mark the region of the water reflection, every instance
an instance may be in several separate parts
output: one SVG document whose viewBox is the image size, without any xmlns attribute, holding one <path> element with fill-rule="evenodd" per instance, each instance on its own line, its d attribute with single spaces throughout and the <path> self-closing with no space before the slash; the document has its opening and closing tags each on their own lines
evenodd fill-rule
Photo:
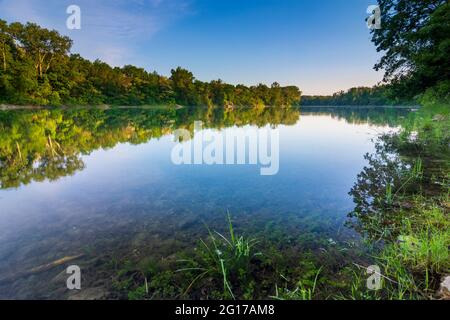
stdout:
<svg viewBox="0 0 450 320">
<path fill-rule="evenodd" d="M 193 133 L 194 121 L 203 121 L 206 128 L 221 129 L 234 126 L 254 125 L 260 127 L 267 125 L 294 125 L 299 120 L 300 112 L 294 108 L 264 108 L 260 109 L 242 108 L 237 109 L 215 108 L 185 108 L 177 109 L 169 108 L 147 109 L 111 109 L 105 110 L 93 108 L 70 110 L 6 111 L 0 113 L 0 187 L 4 189 L 15 187 L 35 181 L 42 181 L 46 179 L 53 181 L 61 177 L 73 174 L 85 168 L 81 155 L 86 155 L 97 149 L 112 148 L 120 143 L 140 144 L 169 134 L 178 129 L 187 129 Z M 406 110 L 363 108 L 310 108 L 302 109 L 304 114 L 329 115 L 353 124 L 370 124 L 395 126 Z"/>
<path fill-rule="evenodd" d="M 388 109 L 360 110 L 350 109 L 329 110 L 265 109 L 186 108 L 178 109 L 156 109 L 89 109 L 67 110 L 10 111 L 0 113 L 0 167 L 1 172 L 0 209 L 0 297 L 43 298 L 59 298 L 69 296 L 61 284 L 62 266 L 30 276 L 29 271 L 64 257 L 83 256 L 77 262 L 85 272 L 85 284 L 90 288 L 107 290 L 117 261 L 137 266 L 142 260 L 163 261 L 176 259 L 176 252 L 194 246 L 206 233 L 205 224 L 215 230 L 222 231 L 226 212 L 230 210 L 236 223 L 236 230 L 294 251 L 317 250 L 330 243 L 347 241 L 354 234 L 343 226 L 347 215 L 355 207 L 348 192 L 355 182 L 355 178 L 366 164 L 363 155 L 374 150 L 372 137 L 394 126 L 407 112 Z M 206 128 L 226 131 L 236 127 L 277 127 L 280 131 L 280 173 L 274 176 L 265 177 L 259 176 L 259 169 L 248 166 L 174 166 L 169 157 L 174 143 L 171 134 L 175 129 L 183 128 L 193 132 L 196 120 L 201 120 Z"/>
<path fill-rule="evenodd" d="M 193 131 L 193 125 L 195 120 L 202 120 L 206 128 L 212 128 L 219 129 L 232 126 L 295 124 L 299 117 L 299 112 L 294 109 L 275 108 L 253 109 L 244 108 L 231 110 L 227 110 L 223 108 L 185 108 L 179 109 L 161 108 L 159 109 L 116 109 L 110 110 L 92 109 L 70 110 L 8 111 L 0 113 L 0 184 L 1 188 L 17 187 L 32 181 L 41 181 L 47 178 L 52 181 L 60 177 L 72 174 L 84 168 L 84 164 L 80 157 L 100 148 L 111 148 L 120 143 L 128 142 L 132 144 L 139 144 L 144 143 L 154 138 L 159 138 L 181 128 Z"/>
</svg>

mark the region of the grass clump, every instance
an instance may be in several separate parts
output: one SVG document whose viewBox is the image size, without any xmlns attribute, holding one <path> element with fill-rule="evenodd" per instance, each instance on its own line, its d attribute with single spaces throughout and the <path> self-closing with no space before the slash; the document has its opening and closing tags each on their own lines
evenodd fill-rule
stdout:
<svg viewBox="0 0 450 320">
<path fill-rule="evenodd" d="M 395 242 L 386 243 L 379 252 L 374 254 L 374 263 L 381 268 L 381 290 L 377 291 L 368 290 L 366 286 L 367 275 L 359 270 L 355 270 L 349 294 L 339 296 L 343 299 L 368 300 L 384 299 L 389 300 L 411 300 L 434 299 L 441 278 L 450 272 L 450 256 L 449 252 L 450 242 L 450 221 L 443 209 L 435 207 L 430 209 L 424 209 L 418 214 L 405 218 L 401 233 Z"/>
<path fill-rule="evenodd" d="M 398 238 L 397 242 L 386 245 L 379 257 L 379 259 L 383 266 L 386 275 L 395 279 L 397 283 L 390 283 L 390 288 L 398 292 L 398 299 L 406 296 L 410 298 L 431 298 L 434 294 L 437 287 L 442 276 L 450 271 L 450 257 L 449 253 L 450 241 L 450 222 L 447 215 L 439 207 L 427 210 L 423 210 L 420 215 L 411 220 L 406 220 L 401 234 Z"/>
<path fill-rule="evenodd" d="M 275 291 L 275 296 L 272 296 L 273 299 L 280 300 L 295 300 L 300 301 L 307 300 L 305 301 L 313 300 L 315 296 L 317 286 L 320 273 L 323 268 L 319 268 L 315 274 L 314 278 L 312 282 L 303 279 L 298 282 L 294 290 L 290 290 L 287 286 L 284 288 L 280 288 L 279 289 L 277 285 Z M 287 283 L 289 281 L 286 279 Z"/>
<path fill-rule="evenodd" d="M 230 215 L 228 214 L 227 220 L 229 233 L 227 237 L 216 231 L 209 230 L 209 235 L 207 240 L 200 240 L 200 245 L 193 259 L 184 259 L 179 261 L 188 266 L 177 271 L 180 272 L 192 272 L 197 273 L 185 292 L 192 290 L 199 282 L 203 282 L 203 287 L 210 287 L 210 298 L 231 299 L 237 299 L 238 297 L 251 298 L 253 291 L 254 282 L 251 278 L 252 270 L 252 260 L 257 258 L 261 254 L 257 252 L 255 247 L 257 243 L 256 239 L 250 239 L 243 236 L 236 236 Z M 217 290 L 220 286 L 221 290 Z"/>
</svg>

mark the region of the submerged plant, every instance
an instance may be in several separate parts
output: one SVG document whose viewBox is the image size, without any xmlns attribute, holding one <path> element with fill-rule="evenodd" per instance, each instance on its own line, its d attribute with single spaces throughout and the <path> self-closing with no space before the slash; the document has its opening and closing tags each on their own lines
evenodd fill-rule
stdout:
<svg viewBox="0 0 450 320">
<path fill-rule="evenodd" d="M 313 282 L 310 286 L 303 281 L 299 281 L 295 289 L 291 290 L 286 287 L 284 288 L 279 288 L 276 284 L 275 291 L 275 296 L 271 297 L 277 300 L 313 300 L 315 294 L 319 276 L 322 269 L 323 268 L 319 268 L 316 273 Z"/>
<path fill-rule="evenodd" d="M 404 125 L 402 131 L 398 134 L 383 136 L 377 146 L 375 154 L 365 156 L 369 163 L 360 174 L 351 194 L 357 207 L 351 215 L 352 225 L 365 236 L 366 240 L 379 246 L 372 254 L 385 279 L 383 289 L 379 292 L 369 292 L 357 275 L 354 279 L 349 298 L 364 299 L 431 299 L 439 286 L 440 279 L 450 271 L 450 221 L 448 213 L 450 141 L 449 130 L 449 111 L 448 106 L 444 108 L 435 108 L 423 107 L 410 124 Z"/>
<path fill-rule="evenodd" d="M 425 209 L 412 216 L 404 218 L 400 233 L 396 241 L 386 243 L 375 256 L 376 264 L 381 268 L 382 284 L 382 291 L 370 291 L 365 287 L 364 276 L 355 271 L 349 295 L 339 296 L 345 299 L 389 299 L 393 300 L 416 299 L 429 299 L 433 297 L 439 284 L 440 279 L 450 271 L 450 255 L 449 251 L 450 243 L 450 221 L 447 214 L 440 208 L 436 207 L 429 209 Z"/>
<path fill-rule="evenodd" d="M 211 278 L 213 281 L 220 282 L 222 287 L 222 298 L 229 299 L 237 299 L 233 289 L 235 284 L 241 287 L 249 284 L 249 273 L 251 273 L 251 260 L 261 254 L 254 251 L 257 243 L 256 239 L 249 239 L 243 236 L 238 236 L 235 234 L 230 214 L 228 214 L 227 218 L 229 238 L 216 231 L 212 232 L 208 228 L 209 236 L 206 241 L 200 239 L 200 246 L 198 249 L 197 256 L 193 259 L 179 260 L 189 266 L 178 270 L 178 272 L 189 271 L 198 272 L 194 279 L 187 288 L 186 292 L 192 289 L 196 282 L 206 278 Z"/>
<path fill-rule="evenodd" d="M 387 272 L 397 273 L 399 267 L 406 269 L 412 274 L 417 275 L 417 278 L 423 280 L 418 285 L 426 291 L 430 288 L 430 278 L 438 278 L 450 270 L 450 255 L 449 251 L 450 243 L 450 222 L 447 215 L 440 208 L 434 208 L 429 210 L 424 210 L 412 221 L 407 221 L 399 238 L 397 243 L 390 244 L 385 247 L 381 256 L 381 260 L 385 262 Z M 393 261 L 399 261 L 394 265 Z"/>
</svg>

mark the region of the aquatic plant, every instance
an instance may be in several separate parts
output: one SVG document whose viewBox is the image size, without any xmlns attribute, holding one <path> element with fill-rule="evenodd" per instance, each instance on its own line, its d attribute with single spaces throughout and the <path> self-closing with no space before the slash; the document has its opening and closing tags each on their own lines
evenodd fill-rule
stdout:
<svg viewBox="0 0 450 320">
<path fill-rule="evenodd" d="M 355 227 L 365 235 L 367 240 L 371 243 L 383 240 L 378 248 L 374 250 L 373 255 L 383 274 L 383 289 L 379 292 L 371 292 L 366 289 L 360 275 L 356 271 L 351 288 L 351 293 L 340 297 L 356 299 L 428 299 L 433 298 L 442 276 L 450 271 L 450 220 L 448 216 L 448 205 L 449 187 L 448 183 L 450 151 L 449 144 L 449 109 L 431 105 L 420 110 L 413 120 L 408 119 L 400 133 L 382 137 L 375 155 L 368 155 L 369 164 L 359 176 L 357 183 L 351 192 L 357 205 L 355 210 L 351 215 Z"/>
<path fill-rule="evenodd" d="M 313 300 L 315 294 L 319 276 L 323 268 L 319 268 L 316 273 L 313 281 L 312 285 L 308 285 L 308 284 L 301 280 L 298 282 L 296 287 L 292 290 L 286 287 L 284 288 L 279 288 L 276 284 L 275 291 L 275 296 L 270 297 L 277 300 Z"/>
<path fill-rule="evenodd" d="M 209 236 L 207 240 L 200 240 L 200 245 L 196 257 L 192 259 L 180 260 L 180 262 L 187 264 L 188 267 L 180 269 L 177 272 L 190 271 L 197 271 L 198 273 L 186 290 L 187 292 L 199 281 L 207 277 L 211 278 L 222 283 L 223 290 L 222 297 L 226 299 L 237 299 L 233 291 L 233 283 L 238 283 L 242 286 L 249 281 L 250 264 L 252 259 L 261 254 L 255 251 L 256 239 L 250 239 L 243 236 L 238 236 L 235 234 L 230 214 L 228 214 L 227 218 L 229 238 L 216 231 L 212 232 L 208 228 Z"/>
</svg>

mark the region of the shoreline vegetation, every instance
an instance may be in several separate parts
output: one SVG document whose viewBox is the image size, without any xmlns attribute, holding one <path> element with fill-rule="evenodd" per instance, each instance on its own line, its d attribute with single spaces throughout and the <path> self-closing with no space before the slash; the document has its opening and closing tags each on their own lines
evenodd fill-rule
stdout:
<svg viewBox="0 0 450 320">
<path fill-rule="evenodd" d="M 450 276 L 450 62 L 449 58 L 450 4 L 445 0 L 379 0 L 383 23 L 383 29 L 372 31 L 372 40 L 383 56 L 374 69 L 385 71 L 384 85 L 373 88 L 356 88 L 327 97 L 302 97 L 299 87 L 281 87 L 278 83 L 248 87 L 225 84 L 220 80 L 207 83 L 196 80 L 191 72 L 178 67 L 169 78 L 131 66 L 113 68 L 100 61 L 90 62 L 77 55 L 69 55 L 72 40 L 36 25 L 0 22 L 0 102 L 2 107 L 35 109 L 32 105 L 76 105 L 149 106 L 166 104 L 170 106 L 204 105 L 210 108 L 238 109 L 250 106 L 256 110 L 270 111 L 267 106 L 277 106 L 274 110 L 290 113 L 295 106 L 358 106 L 419 104 L 421 108 L 403 120 L 399 132 L 382 136 L 376 141 L 376 152 L 365 156 L 368 164 L 357 177 L 355 185 L 349 192 L 355 203 L 355 209 L 349 213 L 348 226 L 361 234 L 362 242 L 341 247 L 330 241 L 313 249 L 287 246 L 283 236 L 268 239 L 264 237 L 249 238 L 239 232 L 239 220 L 230 213 L 226 219 L 227 233 L 210 230 L 207 238 L 198 240 L 197 248 L 187 249 L 161 261 L 130 261 L 125 257 L 119 261 L 112 261 L 114 275 L 107 298 L 118 299 L 254 299 L 307 300 L 319 299 L 390 300 L 449 299 L 449 288 L 439 291 L 443 279 Z M 19 150 L 21 162 L 15 161 L 18 156 L 12 143 L 7 149 L 9 158 L 1 159 L 3 164 L 9 162 L 21 168 L 22 176 L 7 172 L 7 186 L 18 186 L 33 179 L 24 168 L 32 168 Z M 382 275 L 382 289 L 378 291 L 368 290 L 366 267 L 377 264 Z M 73 172 L 84 166 L 74 161 L 68 171 Z M 49 47 L 42 48 L 37 38 L 48 41 Z M 56 158 L 52 149 L 47 157 Z M 47 146 L 47 140 L 42 139 L 42 146 Z M 48 50 L 43 58 L 41 50 Z"/>
<path fill-rule="evenodd" d="M 99 60 L 92 62 L 78 55 L 70 52 L 73 43 L 71 39 L 61 35 L 58 31 L 45 29 L 33 23 L 22 24 L 18 22 L 10 23 L 0 19 L 0 103 L 2 109 L 28 109 L 44 107 L 90 107 L 115 106 L 119 107 L 156 106 L 166 105 L 171 106 L 211 106 L 232 108 L 239 107 L 261 108 L 266 107 L 317 106 L 407 106 L 421 104 L 420 97 L 410 93 L 400 95 L 398 78 L 390 83 L 371 87 L 359 87 L 336 93 L 331 96 L 303 96 L 298 86 L 281 86 L 277 81 L 270 85 L 260 84 L 252 86 L 228 84 L 219 79 L 205 83 L 195 78 L 192 72 L 180 67 L 172 69 L 169 77 L 134 66 L 113 67 Z M 436 84 L 433 88 L 438 88 L 438 93 L 446 92 L 449 86 L 448 82 L 444 81 Z"/>
<path fill-rule="evenodd" d="M 107 105 L 85 106 L 81 105 L 75 106 L 64 105 L 58 106 L 48 106 L 26 105 L 0 104 L 0 110 L 8 111 L 9 110 L 30 110 L 53 109 L 60 109 L 64 110 L 71 109 L 84 109 L 88 108 L 97 109 L 161 109 L 175 108 L 176 109 L 189 108 L 188 106 L 176 105 L 114 105 Z M 308 109 L 331 108 L 366 108 L 395 109 L 411 109 L 416 110 L 422 107 L 418 104 L 412 104 L 410 105 L 363 105 L 341 105 L 337 106 L 329 105 L 303 105 L 295 106 L 295 108 L 300 108 L 304 107 Z M 272 107 L 266 106 L 263 108 L 276 108 L 276 106 Z M 207 106 L 203 106 L 205 108 L 210 108 Z M 202 106 L 195 106 L 201 108 Z M 246 108 L 242 106 L 241 106 L 240 108 Z M 246 107 L 251 108 L 253 107 Z"/>
<path fill-rule="evenodd" d="M 0 19 L 0 103 L 15 105 L 57 106 L 124 105 L 136 106 L 143 105 L 170 105 L 231 107 L 250 106 L 258 108 L 265 106 L 287 107 L 299 103 L 301 96 L 300 88 L 293 86 L 282 86 L 276 82 L 270 85 L 260 84 L 253 86 L 226 84 L 221 79 L 208 82 L 197 80 L 191 72 L 180 67 L 171 70 L 170 78 L 132 65 L 126 65 L 122 67 L 113 67 L 99 60 L 92 62 L 76 54 L 71 54 L 72 40 L 55 30 L 49 30 L 32 23 L 23 24 L 18 22 L 10 23 Z"/>
</svg>

